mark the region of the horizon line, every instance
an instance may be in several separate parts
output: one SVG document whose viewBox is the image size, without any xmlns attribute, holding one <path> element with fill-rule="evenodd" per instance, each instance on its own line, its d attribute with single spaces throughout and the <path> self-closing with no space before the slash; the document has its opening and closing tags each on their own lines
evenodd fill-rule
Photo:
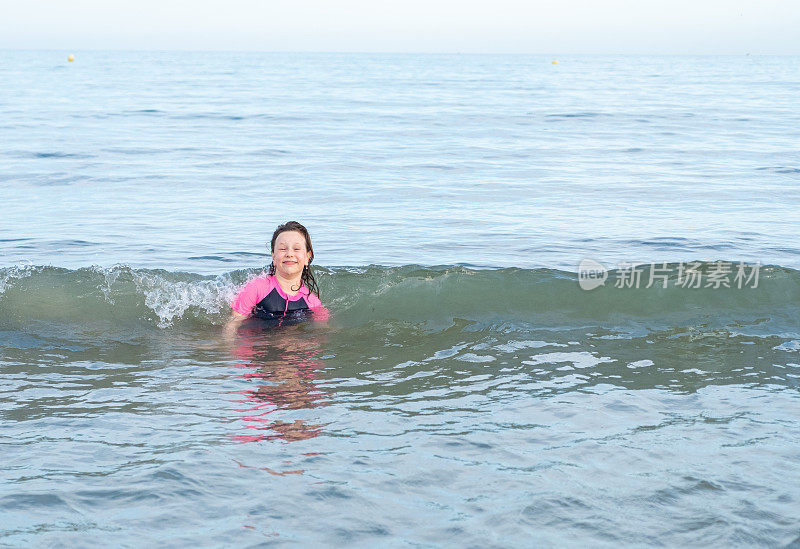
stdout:
<svg viewBox="0 0 800 549">
<path fill-rule="evenodd" d="M 761 53 L 757 52 L 733 53 L 664 53 L 594 52 L 590 53 L 582 52 L 530 52 L 508 51 L 488 52 L 466 51 L 409 51 L 387 50 L 288 50 L 232 49 L 162 48 L 137 49 L 133 48 L 107 48 L 103 49 L 95 48 L 26 48 L 0 47 L 0 51 L 33 52 L 119 52 L 142 53 L 249 53 L 272 54 L 329 54 L 333 55 L 348 54 L 383 55 L 477 55 L 490 56 L 494 55 L 539 56 L 545 57 L 560 56 L 613 56 L 636 57 L 749 57 L 757 56 L 798 57 L 800 53 Z"/>
</svg>

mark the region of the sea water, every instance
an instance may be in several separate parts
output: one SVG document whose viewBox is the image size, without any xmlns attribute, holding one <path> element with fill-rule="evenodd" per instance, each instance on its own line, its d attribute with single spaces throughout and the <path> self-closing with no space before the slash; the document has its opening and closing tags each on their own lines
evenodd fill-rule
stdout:
<svg viewBox="0 0 800 549">
<path fill-rule="evenodd" d="M 800 249 L 795 238 L 800 226 L 800 59 L 793 57 L 562 57 L 533 56 L 117 52 L 47 52 L 5 51 L 0 69 L 0 544 L 32 546 L 336 545 L 451 546 L 785 545 L 800 538 Z M 313 236 L 317 278 L 330 320 L 273 327 L 247 322 L 231 340 L 221 331 L 236 291 L 268 265 L 268 241 L 276 225 L 291 218 L 305 223 Z"/>
</svg>

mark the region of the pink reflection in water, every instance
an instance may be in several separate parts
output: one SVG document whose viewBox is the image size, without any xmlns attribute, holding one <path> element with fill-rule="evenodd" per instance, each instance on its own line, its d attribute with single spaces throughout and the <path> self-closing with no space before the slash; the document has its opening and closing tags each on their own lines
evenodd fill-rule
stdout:
<svg viewBox="0 0 800 549">
<path fill-rule="evenodd" d="M 318 390 L 315 384 L 315 371 L 323 367 L 323 362 L 319 360 L 321 340 L 319 335 L 307 333 L 301 326 L 283 326 L 272 329 L 256 324 L 240 327 L 232 353 L 239 361 L 236 366 L 245 370 L 239 377 L 259 384 L 255 389 L 233 392 L 244 397 L 234 402 L 246 404 L 235 411 L 244 414 L 241 419 L 255 432 L 234 434 L 233 438 L 241 443 L 280 439 L 289 442 L 308 439 L 318 436 L 322 431 L 323 425 L 311 424 L 303 420 L 283 421 L 279 417 L 282 411 L 310 409 L 326 405 L 324 392 Z"/>
</svg>

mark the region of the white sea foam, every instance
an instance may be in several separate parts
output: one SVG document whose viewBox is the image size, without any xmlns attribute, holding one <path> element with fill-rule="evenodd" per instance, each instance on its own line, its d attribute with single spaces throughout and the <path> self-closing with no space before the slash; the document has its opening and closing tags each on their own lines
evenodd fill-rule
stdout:
<svg viewBox="0 0 800 549">
<path fill-rule="evenodd" d="M 181 318 L 188 309 L 195 307 L 211 314 L 219 313 L 226 309 L 235 296 L 237 288 L 228 275 L 220 275 L 213 279 L 194 281 L 170 281 L 156 274 L 135 272 L 133 279 L 137 289 L 145 296 L 145 305 L 155 313 L 159 318 L 158 326 L 163 328 L 171 325 L 176 318 Z"/>
<path fill-rule="evenodd" d="M 31 276 L 37 269 L 41 269 L 29 264 L 22 264 L 5 269 L 2 269 L 0 273 L 0 296 L 4 293 L 6 289 L 12 285 L 14 281 Z"/>
<path fill-rule="evenodd" d="M 584 351 L 582 352 L 561 352 L 545 353 L 531 356 L 531 360 L 522 361 L 523 364 L 532 365 L 550 364 L 571 363 L 574 368 L 582 369 L 593 367 L 601 363 L 614 362 L 617 360 L 609 357 L 598 357 L 589 352 Z"/>
<path fill-rule="evenodd" d="M 655 365 L 653 361 L 648 359 L 643 359 L 645 360 L 641 360 L 628 363 L 627 366 L 630 369 L 634 369 L 647 367 Z"/>
<path fill-rule="evenodd" d="M 780 350 L 790 352 L 795 352 L 800 351 L 800 340 L 794 340 L 788 341 L 780 345 L 773 347 L 774 350 Z"/>
<path fill-rule="evenodd" d="M 507 353 L 530 348 L 538 348 L 551 346 L 554 347 L 567 347 L 567 344 L 547 342 L 545 341 L 523 340 L 513 340 L 506 343 L 494 346 L 494 349 L 503 352 L 509 352 Z"/>
<path fill-rule="evenodd" d="M 488 355 L 480 355 L 473 353 L 467 353 L 457 356 L 455 359 L 467 362 L 477 363 L 492 362 L 496 360 L 496 358 L 492 356 Z"/>
</svg>

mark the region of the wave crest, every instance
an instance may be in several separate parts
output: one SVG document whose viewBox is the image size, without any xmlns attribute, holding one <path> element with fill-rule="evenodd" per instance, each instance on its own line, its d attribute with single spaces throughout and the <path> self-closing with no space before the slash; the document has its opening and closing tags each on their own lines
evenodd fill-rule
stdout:
<svg viewBox="0 0 800 549">
<path fill-rule="evenodd" d="M 446 324 L 458 319 L 497 323 L 527 323 L 539 326 L 600 325 L 608 326 L 683 325 L 698 318 L 764 330 L 770 334 L 778 330 L 795 332 L 800 322 L 800 271 L 776 266 L 763 266 L 759 288 L 626 288 L 602 287 L 590 291 L 580 290 L 576 274 L 550 269 L 509 269 L 479 270 L 459 266 L 425 267 L 411 265 L 399 267 L 316 268 L 323 301 L 341 323 L 356 325 L 383 320 Z M 119 264 L 112 267 L 92 267 L 74 270 L 45 266 L 21 266 L 0 269 L 0 322 L 57 321 L 71 323 L 98 321 L 125 324 L 142 322 L 164 328 L 183 321 L 214 325 L 222 323 L 238 290 L 249 280 L 263 273 L 259 270 L 240 270 L 214 276 L 163 270 L 136 269 Z"/>
</svg>

